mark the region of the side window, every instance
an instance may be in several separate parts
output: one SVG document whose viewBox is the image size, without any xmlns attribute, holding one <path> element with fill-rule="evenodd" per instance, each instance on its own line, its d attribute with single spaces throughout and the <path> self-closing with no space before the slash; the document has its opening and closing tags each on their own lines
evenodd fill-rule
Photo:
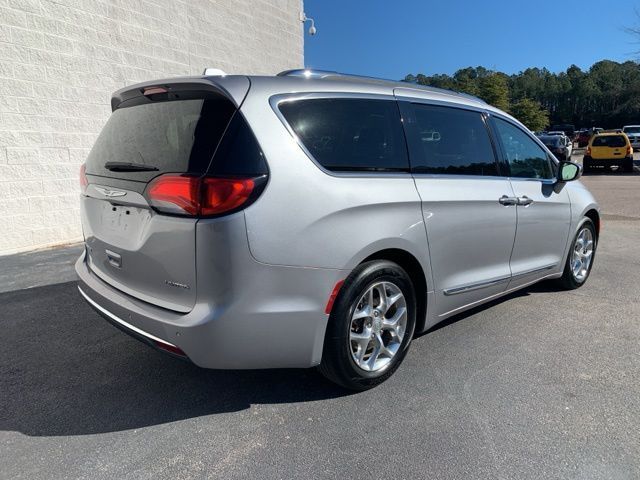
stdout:
<svg viewBox="0 0 640 480">
<path fill-rule="evenodd" d="M 398 107 L 395 100 L 375 100 L 348 98 L 323 98 L 280 103 L 279 109 L 295 133 L 314 158 L 325 168 L 332 171 L 408 171 L 409 167 Z"/>
<path fill-rule="evenodd" d="M 553 177 L 551 166 L 548 158 L 546 152 L 525 133 L 517 127 L 506 121 L 496 118 L 495 122 L 498 134 L 501 140 L 507 160 L 509 164 L 512 177 L 523 178 L 528 178 L 549 179 Z"/>
<path fill-rule="evenodd" d="M 496 160 L 486 126 L 479 112 L 454 108 L 420 104 L 411 104 L 407 106 L 410 110 L 407 120 L 407 129 L 411 159 L 412 171 L 416 173 L 492 176 L 498 175 Z"/>
</svg>

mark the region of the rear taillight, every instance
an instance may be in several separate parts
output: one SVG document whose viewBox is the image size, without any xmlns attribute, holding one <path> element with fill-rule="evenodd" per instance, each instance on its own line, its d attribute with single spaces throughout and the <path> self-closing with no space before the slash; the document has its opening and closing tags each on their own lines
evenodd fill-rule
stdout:
<svg viewBox="0 0 640 480">
<path fill-rule="evenodd" d="M 591 147 L 592 146 L 588 146 L 586 151 L 586 155 L 589 156 L 590 156 L 592 152 Z"/>
<path fill-rule="evenodd" d="M 231 213 L 247 206 L 259 195 L 267 177 L 235 178 L 201 177 L 168 174 L 156 178 L 149 184 L 146 194 L 151 206 L 160 212 L 178 215 L 195 216 L 212 216 Z"/>
<path fill-rule="evenodd" d="M 628 156 L 632 154 L 633 151 L 631 146 L 629 145 L 627 145 L 626 151 L 626 155 Z"/>
<path fill-rule="evenodd" d="M 81 192 L 84 193 L 88 185 L 88 180 L 86 176 L 86 164 L 82 164 L 79 171 L 79 180 L 80 184 Z"/>
<path fill-rule="evenodd" d="M 194 177 L 171 175 L 164 175 L 157 178 L 151 182 L 147 189 L 147 197 L 152 207 L 162 212 L 194 216 L 198 214 L 199 210 L 199 189 L 200 177 Z"/>
<path fill-rule="evenodd" d="M 253 178 L 240 178 L 236 179 L 220 178 L 202 178 L 201 210 L 200 215 L 216 215 L 237 209 L 246 203 L 249 199 L 255 187 L 255 182 Z"/>
</svg>

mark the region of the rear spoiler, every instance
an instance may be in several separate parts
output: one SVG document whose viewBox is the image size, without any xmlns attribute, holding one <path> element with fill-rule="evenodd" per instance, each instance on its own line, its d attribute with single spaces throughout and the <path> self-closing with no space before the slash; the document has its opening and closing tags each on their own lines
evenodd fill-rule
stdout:
<svg viewBox="0 0 640 480">
<path fill-rule="evenodd" d="M 234 76 L 214 77 L 205 76 L 199 77 L 178 77 L 174 78 L 149 81 L 125 87 L 113 93 L 111 100 L 111 107 L 112 111 L 124 106 L 124 104 L 144 96 L 145 92 L 161 92 L 176 93 L 182 91 L 209 91 L 223 95 L 233 102 L 237 108 L 241 105 L 249 90 L 251 84 L 249 78 L 245 76 Z"/>
</svg>

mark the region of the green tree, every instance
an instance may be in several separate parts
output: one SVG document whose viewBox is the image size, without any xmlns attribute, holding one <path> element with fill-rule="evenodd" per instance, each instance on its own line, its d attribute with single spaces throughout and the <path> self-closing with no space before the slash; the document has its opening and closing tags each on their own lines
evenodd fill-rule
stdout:
<svg viewBox="0 0 640 480">
<path fill-rule="evenodd" d="M 520 121 L 532 131 L 542 130 L 549 125 L 549 112 L 541 106 L 539 102 L 527 98 L 523 98 L 512 106 L 511 111 L 512 115 Z"/>
<path fill-rule="evenodd" d="M 522 100 L 527 99 L 536 102 L 548 112 L 550 124 L 571 123 L 578 127 L 591 127 L 618 128 L 626 124 L 640 124 L 640 63 L 633 61 L 621 63 L 602 59 L 585 72 L 573 64 L 564 72 L 555 73 L 543 68 L 529 68 L 516 74 L 508 76 L 501 72 L 492 71 L 481 66 L 463 68 L 451 75 L 440 74 L 429 76 L 422 74 L 408 75 L 405 80 L 424 85 L 429 85 L 463 92 L 480 97 L 489 103 L 501 109 L 515 111 L 516 107 Z M 518 106 L 527 112 L 526 104 Z M 637 33 L 640 38 L 640 28 Z"/>
<path fill-rule="evenodd" d="M 481 79 L 480 78 L 479 91 L 478 95 L 489 104 L 503 110 L 509 110 L 509 94 L 508 77 L 501 73 L 493 73 Z"/>
</svg>

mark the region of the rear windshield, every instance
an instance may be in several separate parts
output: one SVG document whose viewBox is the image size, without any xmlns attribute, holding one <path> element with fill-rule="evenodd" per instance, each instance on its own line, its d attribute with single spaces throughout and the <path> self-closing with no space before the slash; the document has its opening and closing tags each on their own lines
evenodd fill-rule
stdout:
<svg viewBox="0 0 640 480">
<path fill-rule="evenodd" d="M 549 137 L 539 137 L 542 142 L 548 147 L 552 147 L 559 146 L 560 144 L 560 137 L 556 136 L 551 136 Z"/>
<path fill-rule="evenodd" d="M 640 127 L 628 127 L 623 130 L 626 133 L 640 133 Z"/>
<path fill-rule="evenodd" d="M 599 136 L 594 138 L 592 145 L 594 147 L 607 147 L 618 148 L 626 146 L 626 140 L 624 136 L 620 135 L 613 135 L 611 136 Z"/>
<path fill-rule="evenodd" d="M 146 182 L 158 175 L 165 173 L 191 173 L 200 174 L 206 171 L 213 154 L 235 110 L 234 105 L 227 99 L 217 96 L 210 96 L 203 98 L 155 102 L 117 109 L 110 117 L 95 143 L 86 161 L 86 174 Z"/>
</svg>

